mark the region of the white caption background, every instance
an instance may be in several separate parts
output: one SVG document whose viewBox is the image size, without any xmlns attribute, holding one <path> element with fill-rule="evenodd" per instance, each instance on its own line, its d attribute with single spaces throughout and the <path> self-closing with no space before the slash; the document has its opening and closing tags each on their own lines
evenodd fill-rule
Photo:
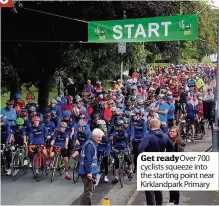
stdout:
<svg viewBox="0 0 219 206">
<path fill-rule="evenodd" d="M 210 153 L 202 152 L 166 152 L 168 153 L 161 152 L 154 153 L 148 152 L 144 152 L 139 155 L 137 161 L 137 191 L 155 191 L 159 190 L 166 191 L 174 190 L 187 191 L 214 191 L 219 189 L 219 173 L 218 168 L 219 162 L 219 153 L 215 152 L 208 152 Z"/>
</svg>

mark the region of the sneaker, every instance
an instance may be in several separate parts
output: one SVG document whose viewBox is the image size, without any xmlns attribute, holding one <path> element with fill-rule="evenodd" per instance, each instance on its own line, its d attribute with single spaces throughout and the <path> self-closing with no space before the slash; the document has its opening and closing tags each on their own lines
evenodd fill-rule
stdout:
<svg viewBox="0 0 219 206">
<path fill-rule="evenodd" d="M 133 177 L 133 173 L 131 172 L 129 172 L 128 177 L 130 179 L 134 178 Z"/>
<path fill-rule="evenodd" d="M 167 205 L 167 206 L 171 206 L 175 204 L 174 203 L 170 203 L 170 201 Z"/>
<path fill-rule="evenodd" d="M 119 181 L 116 177 L 112 182 L 112 184 L 117 184 Z"/>
<path fill-rule="evenodd" d="M 66 172 L 65 179 L 70 180 L 71 180 L 71 177 L 68 172 L 67 174 Z"/>
<path fill-rule="evenodd" d="M 191 140 L 189 139 L 187 139 L 187 142 L 191 142 Z"/>
<path fill-rule="evenodd" d="M 18 174 L 19 170 L 20 169 L 15 169 L 15 171 L 13 173 L 14 177 L 15 176 Z"/>
<path fill-rule="evenodd" d="M 11 169 L 8 169 L 7 174 L 7 175 L 11 175 Z"/>
<path fill-rule="evenodd" d="M 29 166 L 29 168 L 32 168 L 32 165 L 30 161 Z"/>
<path fill-rule="evenodd" d="M 108 183 L 109 181 L 107 176 L 105 176 L 103 181 L 104 183 Z"/>
<path fill-rule="evenodd" d="M 28 164 L 28 160 L 26 158 L 24 161 L 24 166 L 27 166 Z"/>
</svg>

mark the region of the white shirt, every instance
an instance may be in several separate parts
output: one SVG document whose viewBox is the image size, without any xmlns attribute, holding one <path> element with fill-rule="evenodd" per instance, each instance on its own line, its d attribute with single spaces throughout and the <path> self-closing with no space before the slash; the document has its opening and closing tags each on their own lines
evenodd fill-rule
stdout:
<svg viewBox="0 0 219 206">
<path fill-rule="evenodd" d="M 214 94 L 213 93 L 207 94 L 209 93 L 205 94 L 204 99 L 204 101 L 207 101 L 214 100 Z"/>
</svg>

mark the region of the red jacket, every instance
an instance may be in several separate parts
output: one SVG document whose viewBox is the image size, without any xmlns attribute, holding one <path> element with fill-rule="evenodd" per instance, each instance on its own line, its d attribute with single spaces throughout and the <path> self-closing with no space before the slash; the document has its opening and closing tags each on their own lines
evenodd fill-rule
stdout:
<svg viewBox="0 0 219 206">
<path fill-rule="evenodd" d="M 64 106 L 60 109 L 63 111 L 68 110 L 72 111 L 75 106 L 74 104 L 67 104 L 63 105 Z"/>
</svg>

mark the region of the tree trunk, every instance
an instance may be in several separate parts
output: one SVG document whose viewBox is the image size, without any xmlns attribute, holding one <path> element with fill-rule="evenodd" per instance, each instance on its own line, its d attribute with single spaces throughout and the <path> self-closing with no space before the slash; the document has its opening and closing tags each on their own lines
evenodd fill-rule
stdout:
<svg viewBox="0 0 219 206">
<path fill-rule="evenodd" d="M 48 72 L 44 70 L 42 73 L 41 77 L 39 81 L 39 85 L 38 100 L 38 104 L 40 109 L 40 113 L 41 111 L 42 113 L 48 104 L 49 97 L 50 81 L 50 76 L 49 72 Z"/>
<path fill-rule="evenodd" d="M 10 100 L 13 100 L 11 99 L 15 100 L 15 96 L 16 92 L 21 92 L 21 87 L 19 79 L 17 78 L 18 79 L 13 79 L 10 83 Z"/>
</svg>

